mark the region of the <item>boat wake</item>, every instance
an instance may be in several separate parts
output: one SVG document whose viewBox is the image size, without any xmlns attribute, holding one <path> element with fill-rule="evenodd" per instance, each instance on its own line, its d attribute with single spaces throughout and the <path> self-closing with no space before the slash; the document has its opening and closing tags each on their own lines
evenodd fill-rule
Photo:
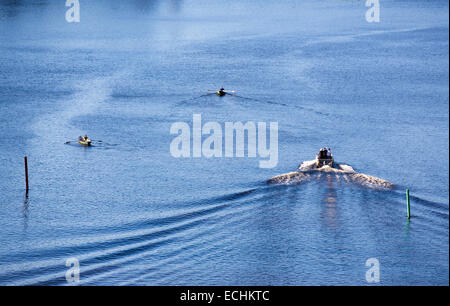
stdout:
<svg viewBox="0 0 450 306">
<path fill-rule="evenodd" d="M 336 164 L 333 168 L 327 165 L 317 169 L 315 160 L 303 162 L 296 171 L 276 176 L 268 180 L 268 183 L 275 184 L 297 184 L 310 181 L 314 178 L 320 179 L 321 175 L 325 173 L 332 175 L 339 181 L 344 180 L 348 183 L 352 183 L 370 188 L 383 189 L 390 189 L 394 187 L 394 184 L 386 180 L 365 174 L 356 172 L 351 166 L 344 164 Z"/>
</svg>

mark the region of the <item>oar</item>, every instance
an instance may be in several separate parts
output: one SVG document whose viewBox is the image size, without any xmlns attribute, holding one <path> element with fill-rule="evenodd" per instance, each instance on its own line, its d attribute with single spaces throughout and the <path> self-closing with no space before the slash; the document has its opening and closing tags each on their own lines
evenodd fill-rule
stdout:
<svg viewBox="0 0 450 306">
<path fill-rule="evenodd" d="M 223 92 L 234 92 L 232 93 L 236 92 L 233 90 L 229 91 L 231 90 L 223 90 Z M 211 91 L 216 92 L 221 90 L 209 90 L 208 88 L 208 91 Z"/>
<path fill-rule="evenodd" d="M 74 140 L 76 141 L 66 141 L 65 144 L 69 144 L 73 142 L 78 142 L 78 140 Z"/>
</svg>

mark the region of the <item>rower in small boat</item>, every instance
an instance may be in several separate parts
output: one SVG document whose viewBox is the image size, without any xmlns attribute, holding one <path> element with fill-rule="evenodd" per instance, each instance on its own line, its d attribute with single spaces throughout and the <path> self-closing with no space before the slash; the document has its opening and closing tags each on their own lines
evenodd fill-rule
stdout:
<svg viewBox="0 0 450 306">
<path fill-rule="evenodd" d="M 89 146 L 91 145 L 91 141 L 88 137 L 87 135 L 83 136 L 79 136 L 78 140 L 79 144 L 83 145 L 84 146 Z"/>
<path fill-rule="evenodd" d="M 226 93 L 224 88 L 222 87 L 215 93 L 219 96 L 224 96 Z"/>
</svg>

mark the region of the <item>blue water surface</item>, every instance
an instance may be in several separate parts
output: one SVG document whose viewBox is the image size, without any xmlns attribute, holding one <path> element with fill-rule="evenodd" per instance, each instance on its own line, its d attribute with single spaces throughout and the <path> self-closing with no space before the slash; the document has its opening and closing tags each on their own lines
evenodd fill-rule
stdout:
<svg viewBox="0 0 450 306">
<path fill-rule="evenodd" d="M 66 285 L 66 259 L 75 258 L 80 262 L 80 285 L 449 285 L 449 18 L 447 1 L 381 0 L 380 23 L 367 23 L 365 1 L 154 0 L 80 1 L 80 23 L 67 23 L 65 1 L 35 0 L 0 0 L 0 257 L 0 285 Z M 170 154 L 171 124 L 182 121 L 192 125 L 193 114 L 201 114 L 203 122 L 278 122 L 278 164 L 273 168 L 259 168 L 260 158 L 175 158 Z M 357 172 L 379 177 L 396 184 L 394 189 L 384 190 L 347 182 L 342 176 L 324 174 L 302 184 L 268 185 L 265 181 L 276 175 L 296 170 L 300 162 L 313 159 L 319 147 L 331 147 L 336 160 L 352 166 Z M 372 257 L 380 262 L 380 283 L 367 283 L 365 262 Z M 87 148 L 68 142 L 84 134 L 101 141 Z M 221 86 L 236 91 L 234 96 L 217 97 L 206 93 Z M 30 190 L 26 196 L 23 160 L 28 155 Z M 406 219 L 405 188 L 411 189 L 411 220 Z"/>
</svg>

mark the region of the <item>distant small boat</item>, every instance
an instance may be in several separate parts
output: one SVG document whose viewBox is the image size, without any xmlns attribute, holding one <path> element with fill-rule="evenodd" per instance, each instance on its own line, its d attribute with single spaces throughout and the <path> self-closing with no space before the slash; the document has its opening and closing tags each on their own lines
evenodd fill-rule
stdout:
<svg viewBox="0 0 450 306">
<path fill-rule="evenodd" d="M 78 139 L 78 143 L 83 146 L 91 146 L 91 142 L 93 142 L 86 136 L 82 137 L 81 135 Z"/>
</svg>

